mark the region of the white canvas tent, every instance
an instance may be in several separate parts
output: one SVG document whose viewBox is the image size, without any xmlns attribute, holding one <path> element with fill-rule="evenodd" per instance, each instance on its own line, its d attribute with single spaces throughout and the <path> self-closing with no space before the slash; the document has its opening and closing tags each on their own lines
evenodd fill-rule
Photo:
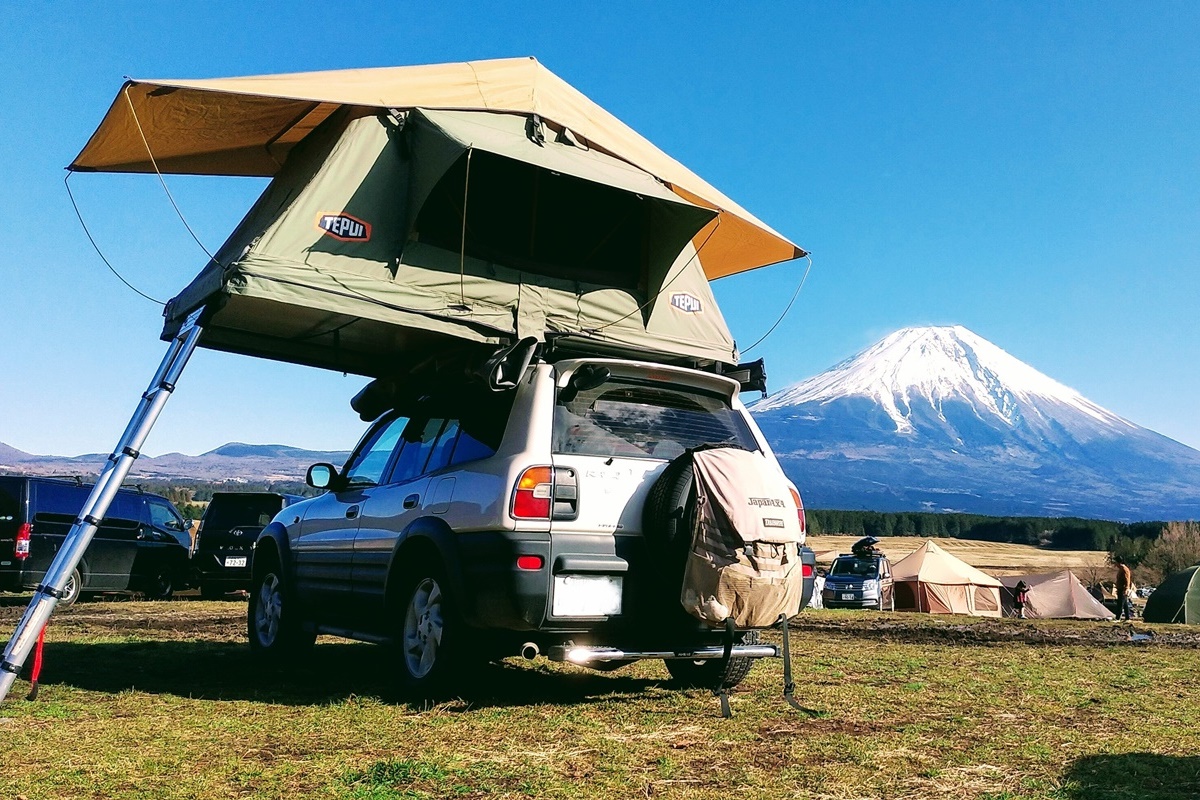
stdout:
<svg viewBox="0 0 1200 800">
<path fill-rule="evenodd" d="M 1021 580 L 1027 584 L 1027 602 L 1025 612 L 1027 618 L 1065 618 L 1110 620 L 1114 618 L 1113 613 L 1091 595 L 1076 576 L 1070 570 L 1062 570 L 1055 573 L 1005 576 L 1000 579 L 1005 587 L 1002 599 L 1006 611 L 1012 608 L 1015 597 L 1015 588 Z"/>
<path fill-rule="evenodd" d="M 892 566 L 895 585 L 895 606 L 897 611 L 918 611 L 930 613 L 965 614 L 975 616 L 1001 617 L 1001 582 L 950 554 L 931 540 Z"/>
</svg>

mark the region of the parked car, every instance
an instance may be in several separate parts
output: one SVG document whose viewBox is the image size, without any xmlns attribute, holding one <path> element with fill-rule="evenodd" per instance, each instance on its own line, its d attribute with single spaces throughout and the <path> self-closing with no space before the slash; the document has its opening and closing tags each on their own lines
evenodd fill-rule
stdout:
<svg viewBox="0 0 1200 800">
<path fill-rule="evenodd" d="M 166 498 L 132 489 L 121 489 L 115 496 L 107 514 L 74 573 L 59 604 L 71 604 L 84 594 L 111 591 L 139 591 L 151 599 L 169 599 L 175 590 L 186 586 L 189 563 L 190 525 Z M 33 590 L 39 585 L 93 488 L 75 480 L 0 475 L 0 590 L 15 592 Z"/>
<path fill-rule="evenodd" d="M 406 387 L 415 401 L 392 404 L 372 425 L 341 469 L 322 463 L 309 468 L 308 483 L 329 492 L 288 507 L 263 530 L 254 553 L 248 619 L 250 646 L 261 655 L 292 655 L 323 633 L 398 646 L 401 678 L 415 691 L 434 685 L 473 661 L 539 653 L 604 670 L 645 658 L 663 658 L 676 680 L 710 686 L 721 678 L 721 636 L 685 614 L 679 601 L 686 542 L 665 543 L 661 538 L 694 508 L 691 468 L 670 468 L 689 448 L 715 443 L 751 450 L 779 468 L 767 443 L 738 397 L 740 385 L 729 377 L 659 364 L 610 359 L 534 362 L 509 393 L 430 386 Z M 805 589 L 801 608 L 811 596 L 814 555 L 801 547 Z M 753 662 L 749 655 L 730 664 L 731 683 L 743 678 Z M 793 485 L 791 513 L 804 517 L 800 496 Z M 755 648 L 757 631 L 739 635 L 739 644 Z M 671 546 L 681 554 L 678 562 L 660 555 Z"/>
<path fill-rule="evenodd" d="M 270 492 L 214 493 L 201 519 L 194 546 L 193 562 L 202 597 L 212 599 L 239 589 L 250 589 L 250 558 L 261 530 L 283 509 L 304 499 L 302 496 Z"/>
<path fill-rule="evenodd" d="M 879 610 L 895 610 L 894 586 L 889 559 L 873 547 L 876 540 L 869 537 L 856 543 L 852 553 L 839 555 L 834 561 L 826 576 L 822 596 L 823 605 L 827 608 L 871 608 Z"/>
</svg>

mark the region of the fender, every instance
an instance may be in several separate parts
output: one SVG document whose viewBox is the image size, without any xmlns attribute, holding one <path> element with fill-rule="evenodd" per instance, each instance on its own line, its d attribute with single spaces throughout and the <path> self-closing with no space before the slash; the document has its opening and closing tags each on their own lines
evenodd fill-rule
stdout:
<svg viewBox="0 0 1200 800">
<path fill-rule="evenodd" d="M 419 541 L 429 544 L 439 555 L 444 566 L 449 588 L 455 597 L 463 597 L 465 592 L 462 566 L 460 561 L 454 532 L 444 520 L 438 517 L 420 517 L 409 524 L 401 534 L 393 550 L 384 590 L 386 596 L 390 596 L 392 579 L 399 572 L 395 568 L 402 549 Z"/>
<path fill-rule="evenodd" d="M 290 540 L 288 536 L 286 526 L 272 520 L 261 532 L 256 540 L 252 551 L 250 564 L 252 575 L 256 574 L 256 556 L 265 540 L 269 540 L 273 542 L 278 552 L 285 579 L 294 587 L 294 565 L 292 561 L 290 550 Z"/>
</svg>

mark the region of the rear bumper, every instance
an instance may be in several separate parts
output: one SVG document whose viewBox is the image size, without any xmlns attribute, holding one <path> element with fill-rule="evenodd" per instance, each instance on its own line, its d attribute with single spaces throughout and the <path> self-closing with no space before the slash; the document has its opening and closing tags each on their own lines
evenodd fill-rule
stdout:
<svg viewBox="0 0 1200 800">
<path fill-rule="evenodd" d="M 9 592 L 22 592 L 36 588 L 37 584 L 32 575 L 20 567 L 8 566 L 10 567 L 0 567 L 0 591 Z"/>
<path fill-rule="evenodd" d="M 235 549 L 223 549 L 197 551 L 192 558 L 192 565 L 201 583 L 233 589 L 240 588 L 249 588 L 251 581 L 252 550 L 239 548 Z M 239 567 L 226 566 L 227 559 L 238 559 L 245 558 L 244 565 Z"/>
</svg>

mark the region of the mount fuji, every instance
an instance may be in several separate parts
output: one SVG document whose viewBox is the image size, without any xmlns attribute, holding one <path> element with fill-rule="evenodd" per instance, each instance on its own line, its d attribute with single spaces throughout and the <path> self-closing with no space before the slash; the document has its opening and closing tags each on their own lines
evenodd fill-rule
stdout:
<svg viewBox="0 0 1200 800">
<path fill-rule="evenodd" d="M 796 482 L 810 507 L 896 511 L 956 511 L 995 515 L 1076 516 L 1119 520 L 1200 519 L 1200 452 L 1124 419 L 1041 373 L 961 326 L 905 328 L 823 373 L 793 385 L 750 406 L 788 475 Z"/>
</svg>

